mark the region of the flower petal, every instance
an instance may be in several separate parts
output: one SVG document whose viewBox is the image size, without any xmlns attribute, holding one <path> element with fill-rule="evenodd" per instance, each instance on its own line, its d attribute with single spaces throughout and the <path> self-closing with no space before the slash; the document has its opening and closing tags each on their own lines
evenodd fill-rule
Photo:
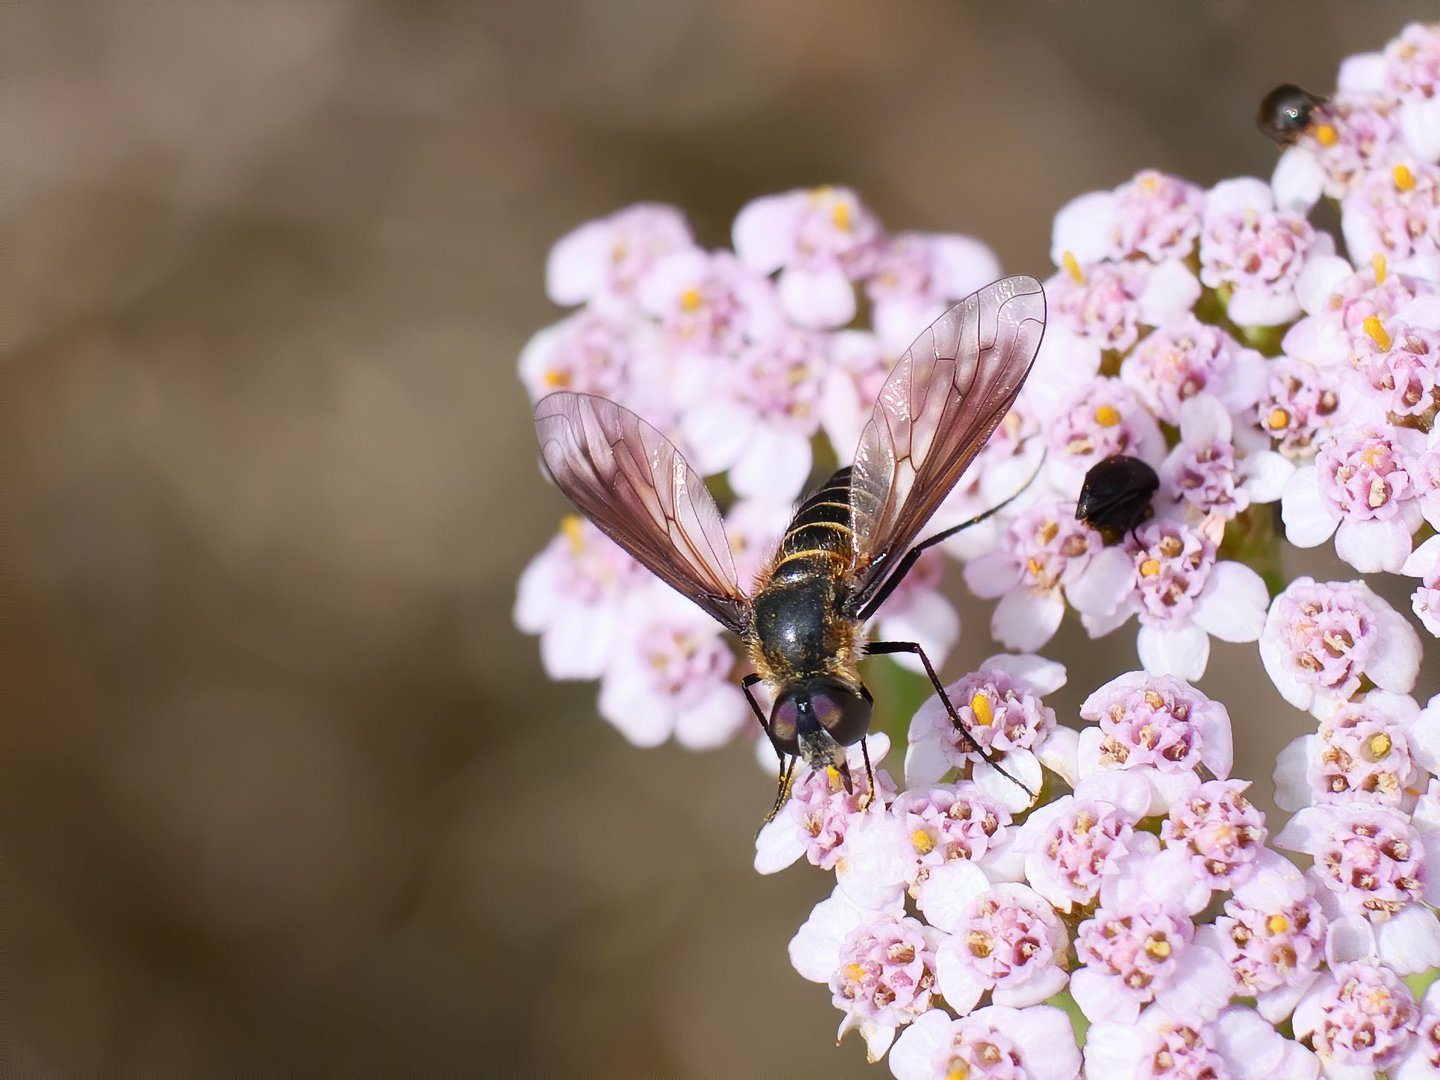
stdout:
<svg viewBox="0 0 1440 1080">
<path fill-rule="evenodd" d="M 1321 494 L 1318 469 L 1312 465 L 1297 470 L 1285 485 L 1281 497 L 1282 516 L 1287 540 L 1299 547 L 1315 547 L 1327 541 L 1334 533 L 1340 522 L 1340 515 Z"/>
<path fill-rule="evenodd" d="M 854 287 L 838 265 L 816 269 L 788 267 L 781 275 L 777 286 L 784 310 L 800 326 L 823 329 L 839 327 L 848 324 L 856 315 L 856 301 Z"/>
<path fill-rule="evenodd" d="M 1245 564 L 1225 559 L 1214 566 L 1209 579 L 1193 610 L 1194 622 L 1209 634 L 1226 642 L 1247 642 L 1257 640 L 1263 629 L 1270 598 L 1264 582 L 1258 573 Z"/>
<path fill-rule="evenodd" d="M 1173 628 L 1166 628 L 1150 625 L 1142 625 L 1137 636 L 1137 648 L 1143 667 L 1153 675 L 1174 675 L 1192 682 L 1204 675 L 1210 650 L 1209 636 L 1204 629 L 1195 625 L 1186 625 Z"/>
<path fill-rule="evenodd" d="M 1065 604 L 1049 593 L 1033 593 L 1024 587 L 1013 589 L 1002 598 L 992 616 L 991 629 L 993 637 L 1007 648 L 1029 652 L 1040 648 L 1050 641 L 1060 626 L 1065 610 Z"/>
</svg>

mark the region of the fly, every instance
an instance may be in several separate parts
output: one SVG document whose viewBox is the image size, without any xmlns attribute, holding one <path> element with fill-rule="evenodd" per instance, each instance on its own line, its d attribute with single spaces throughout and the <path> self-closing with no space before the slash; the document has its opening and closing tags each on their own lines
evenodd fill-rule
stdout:
<svg viewBox="0 0 1440 1080">
<path fill-rule="evenodd" d="M 864 625 L 902 581 L 923 551 L 1001 508 L 916 543 L 916 538 L 1011 408 L 1033 364 L 1045 327 L 1044 291 L 1035 279 L 1021 276 L 998 280 L 954 306 L 919 336 L 885 380 L 850 467 L 840 469 L 800 504 L 778 548 L 747 594 L 738 581 L 720 513 L 704 482 L 670 441 L 633 412 L 601 396 L 556 392 L 539 401 L 533 416 L 547 473 L 574 506 L 648 569 L 739 636 L 756 670 L 741 680 L 750 707 L 780 759 L 780 774 L 772 818 L 786 800 L 797 761 L 803 758 L 812 769 L 834 769 L 853 792 L 845 748 L 859 742 L 870 774 L 865 743 L 874 700 L 858 674 L 862 656 L 902 653 L 916 654 L 955 726 L 976 753 L 1017 784 L 979 745 L 948 698 L 933 666 L 918 642 L 865 641 Z M 762 681 L 771 689 L 774 703 L 767 718 L 752 689 Z"/>
</svg>

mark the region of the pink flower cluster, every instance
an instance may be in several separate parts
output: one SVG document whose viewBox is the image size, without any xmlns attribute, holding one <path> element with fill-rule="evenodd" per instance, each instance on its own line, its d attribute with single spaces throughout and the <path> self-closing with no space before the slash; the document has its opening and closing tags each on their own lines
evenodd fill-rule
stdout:
<svg viewBox="0 0 1440 1080">
<path fill-rule="evenodd" d="M 1305 876 L 1269 846 L 1269 825 L 1246 796 L 1247 782 L 1229 779 L 1231 728 L 1223 706 L 1175 677 L 1132 672 L 1097 690 L 1082 712 L 1094 725 L 1080 732 L 1059 725 L 1043 698 L 1064 683 L 1064 670 L 1037 658 L 1000 656 L 946 689 L 999 764 L 1049 797 L 1035 805 L 966 747 L 926 706 L 912 720 L 905 769 L 909 790 L 890 801 L 831 795 L 822 815 L 804 795 L 761 831 L 756 867 L 771 872 L 827 839 L 817 863 L 834 868 L 838 884 L 791 941 L 791 959 L 801 975 L 829 984 L 844 1015 L 839 1031 L 860 1030 L 873 1060 L 889 1052 L 895 1076 L 931 1077 L 993 1050 L 1020 1076 L 1137 1076 L 1147 1058 L 1134 1052 L 1138 1032 L 1150 1058 L 1162 1051 L 1221 1075 L 1317 1077 L 1322 1061 L 1309 1047 L 1280 1035 L 1274 1026 L 1331 986 L 1326 964 L 1360 956 L 1357 925 L 1333 911 L 1320 869 Z M 1400 903 L 1405 882 L 1428 882 L 1417 847 L 1371 896 Z M 1073 1028 L 1051 1006 L 1067 996 L 1093 1025 L 1082 1049 Z M 1406 838 L 1386 832 L 1376 843 L 1392 849 Z M 1012 1020 L 1000 1040 L 992 1025 L 1000 1014 Z M 1200 913 L 1219 905 L 1225 915 L 1205 923 Z M 1414 933 L 1395 939 L 1397 948 L 1414 947 Z M 1255 997 L 1259 1014 L 1238 1002 Z M 1414 1024 L 1391 1037 L 1403 1043 Z"/>
<path fill-rule="evenodd" d="M 959 617 L 940 589 L 948 555 L 974 594 L 995 602 L 990 635 L 1005 649 L 945 688 L 968 739 L 934 696 L 909 721 L 902 764 L 885 767 L 889 736 L 869 737 L 873 789 L 859 745 L 850 749 L 851 789 L 835 771 L 798 768 L 789 800 L 757 836 L 756 870 L 773 874 L 803 859 L 836 879 L 789 945 L 796 971 L 828 987 L 842 1019 L 900 1079 L 958 1076 L 1065 1080 L 1181 1076 L 1414 1080 L 1440 1074 L 1440 982 L 1418 997 L 1405 980 L 1440 966 L 1440 696 L 1420 705 L 1421 634 L 1364 581 L 1276 580 L 1280 544 L 1333 548 L 1356 572 L 1414 576 L 1413 615 L 1440 637 L 1440 510 L 1440 26 L 1414 25 L 1378 53 L 1347 59 L 1314 124 L 1283 153 L 1271 181 L 1229 178 L 1207 189 L 1153 170 L 1071 201 L 1055 215 L 1045 343 L 1021 396 L 932 524 L 935 531 L 1014 499 L 985 522 L 926 555 L 876 619 L 883 636 L 920 641 L 937 665 L 959 637 Z M 893 361 L 946 306 L 1000 275 L 994 255 L 970 237 L 889 232 L 851 190 L 828 187 L 757 198 L 736 216 L 732 250 L 704 251 L 676 209 L 643 204 L 581 227 L 555 245 L 547 272 L 550 297 L 578 309 L 530 341 L 519 367 L 533 399 L 561 387 L 603 394 L 637 410 L 736 495 L 725 524 L 743 581 L 762 569 L 814 467 L 819 439 L 844 464 Z M 554 678 L 601 679 L 600 712 L 634 743 L 712 747 L 756 725 L 734 679 L 743 671 L 717 628 L 578 518 L 525 569 L 515 613 Z M 1225 705 L 1192 686 L 1208 669 L 1213 640 L 1255 644 L 1280 701 L 1311 714 L 1316 728 L 1281 752 L 1273 783 L 1288 822 L 1266 821 L 1249 780 L 1232 777 L 1232 730 Z M 1090 691 L 1075 718 L 1047 704 L 1071 673 L 1039 655 L 1070 612 L 1092 638 L 1136 621 L 1137 668 Z M 1116 453 L 1147 461 L 1161 481 L 1148 516 L 1116 536 L 1075 518 L 1087 471 Z M 1320 198 L 1337 203 L 1342 244 L 1309 218 Z"/>
</svg>

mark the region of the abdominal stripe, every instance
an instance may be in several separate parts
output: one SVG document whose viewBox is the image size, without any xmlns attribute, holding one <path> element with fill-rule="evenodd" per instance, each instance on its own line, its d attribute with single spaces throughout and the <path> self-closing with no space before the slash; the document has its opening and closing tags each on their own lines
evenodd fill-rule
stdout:
<svg viewBox="0 0 1440 1080">
<path fill-rule="evenodd" d="M 848 565 L 850 559 L 848 555 L 824 548 L 812 548 L 804 550 L 793 552 L 786 555 L 776 563 L 776 569 L 788 562 L 820 556 L 838 560 Z"/>
</svg>

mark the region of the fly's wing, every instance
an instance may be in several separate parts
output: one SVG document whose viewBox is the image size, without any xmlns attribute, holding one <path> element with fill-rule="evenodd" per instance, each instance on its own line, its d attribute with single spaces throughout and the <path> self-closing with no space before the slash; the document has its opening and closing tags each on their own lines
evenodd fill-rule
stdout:
<svg viewBox="0 0 1440 1080">
<path fill-rule="evenodd" d="M 603 397 L 562 391 L 543 398 L 535 408 L 534 419 L 545 469 L 570 502 L 602 531 L 656 575 L 734 632 L 741 633 L 749 624 L 749 602 L 740 589 L 720 513 L 702 478 L 690 467 L 670 440 L 629 410 Z"/>
<path fill-rule="evenodd" d="M 1041 284 L 1031 277 L 1011 277 L 990 284 L 946 312 L 912 344 L 885 382 L 856 452 L 850 487 L 857 575 L 851 603 L 858 607 L 882 585 L 889 569 L 911 544 L 1012 406 L 1036 357 L 1047 313 Z"/>
</svg>

